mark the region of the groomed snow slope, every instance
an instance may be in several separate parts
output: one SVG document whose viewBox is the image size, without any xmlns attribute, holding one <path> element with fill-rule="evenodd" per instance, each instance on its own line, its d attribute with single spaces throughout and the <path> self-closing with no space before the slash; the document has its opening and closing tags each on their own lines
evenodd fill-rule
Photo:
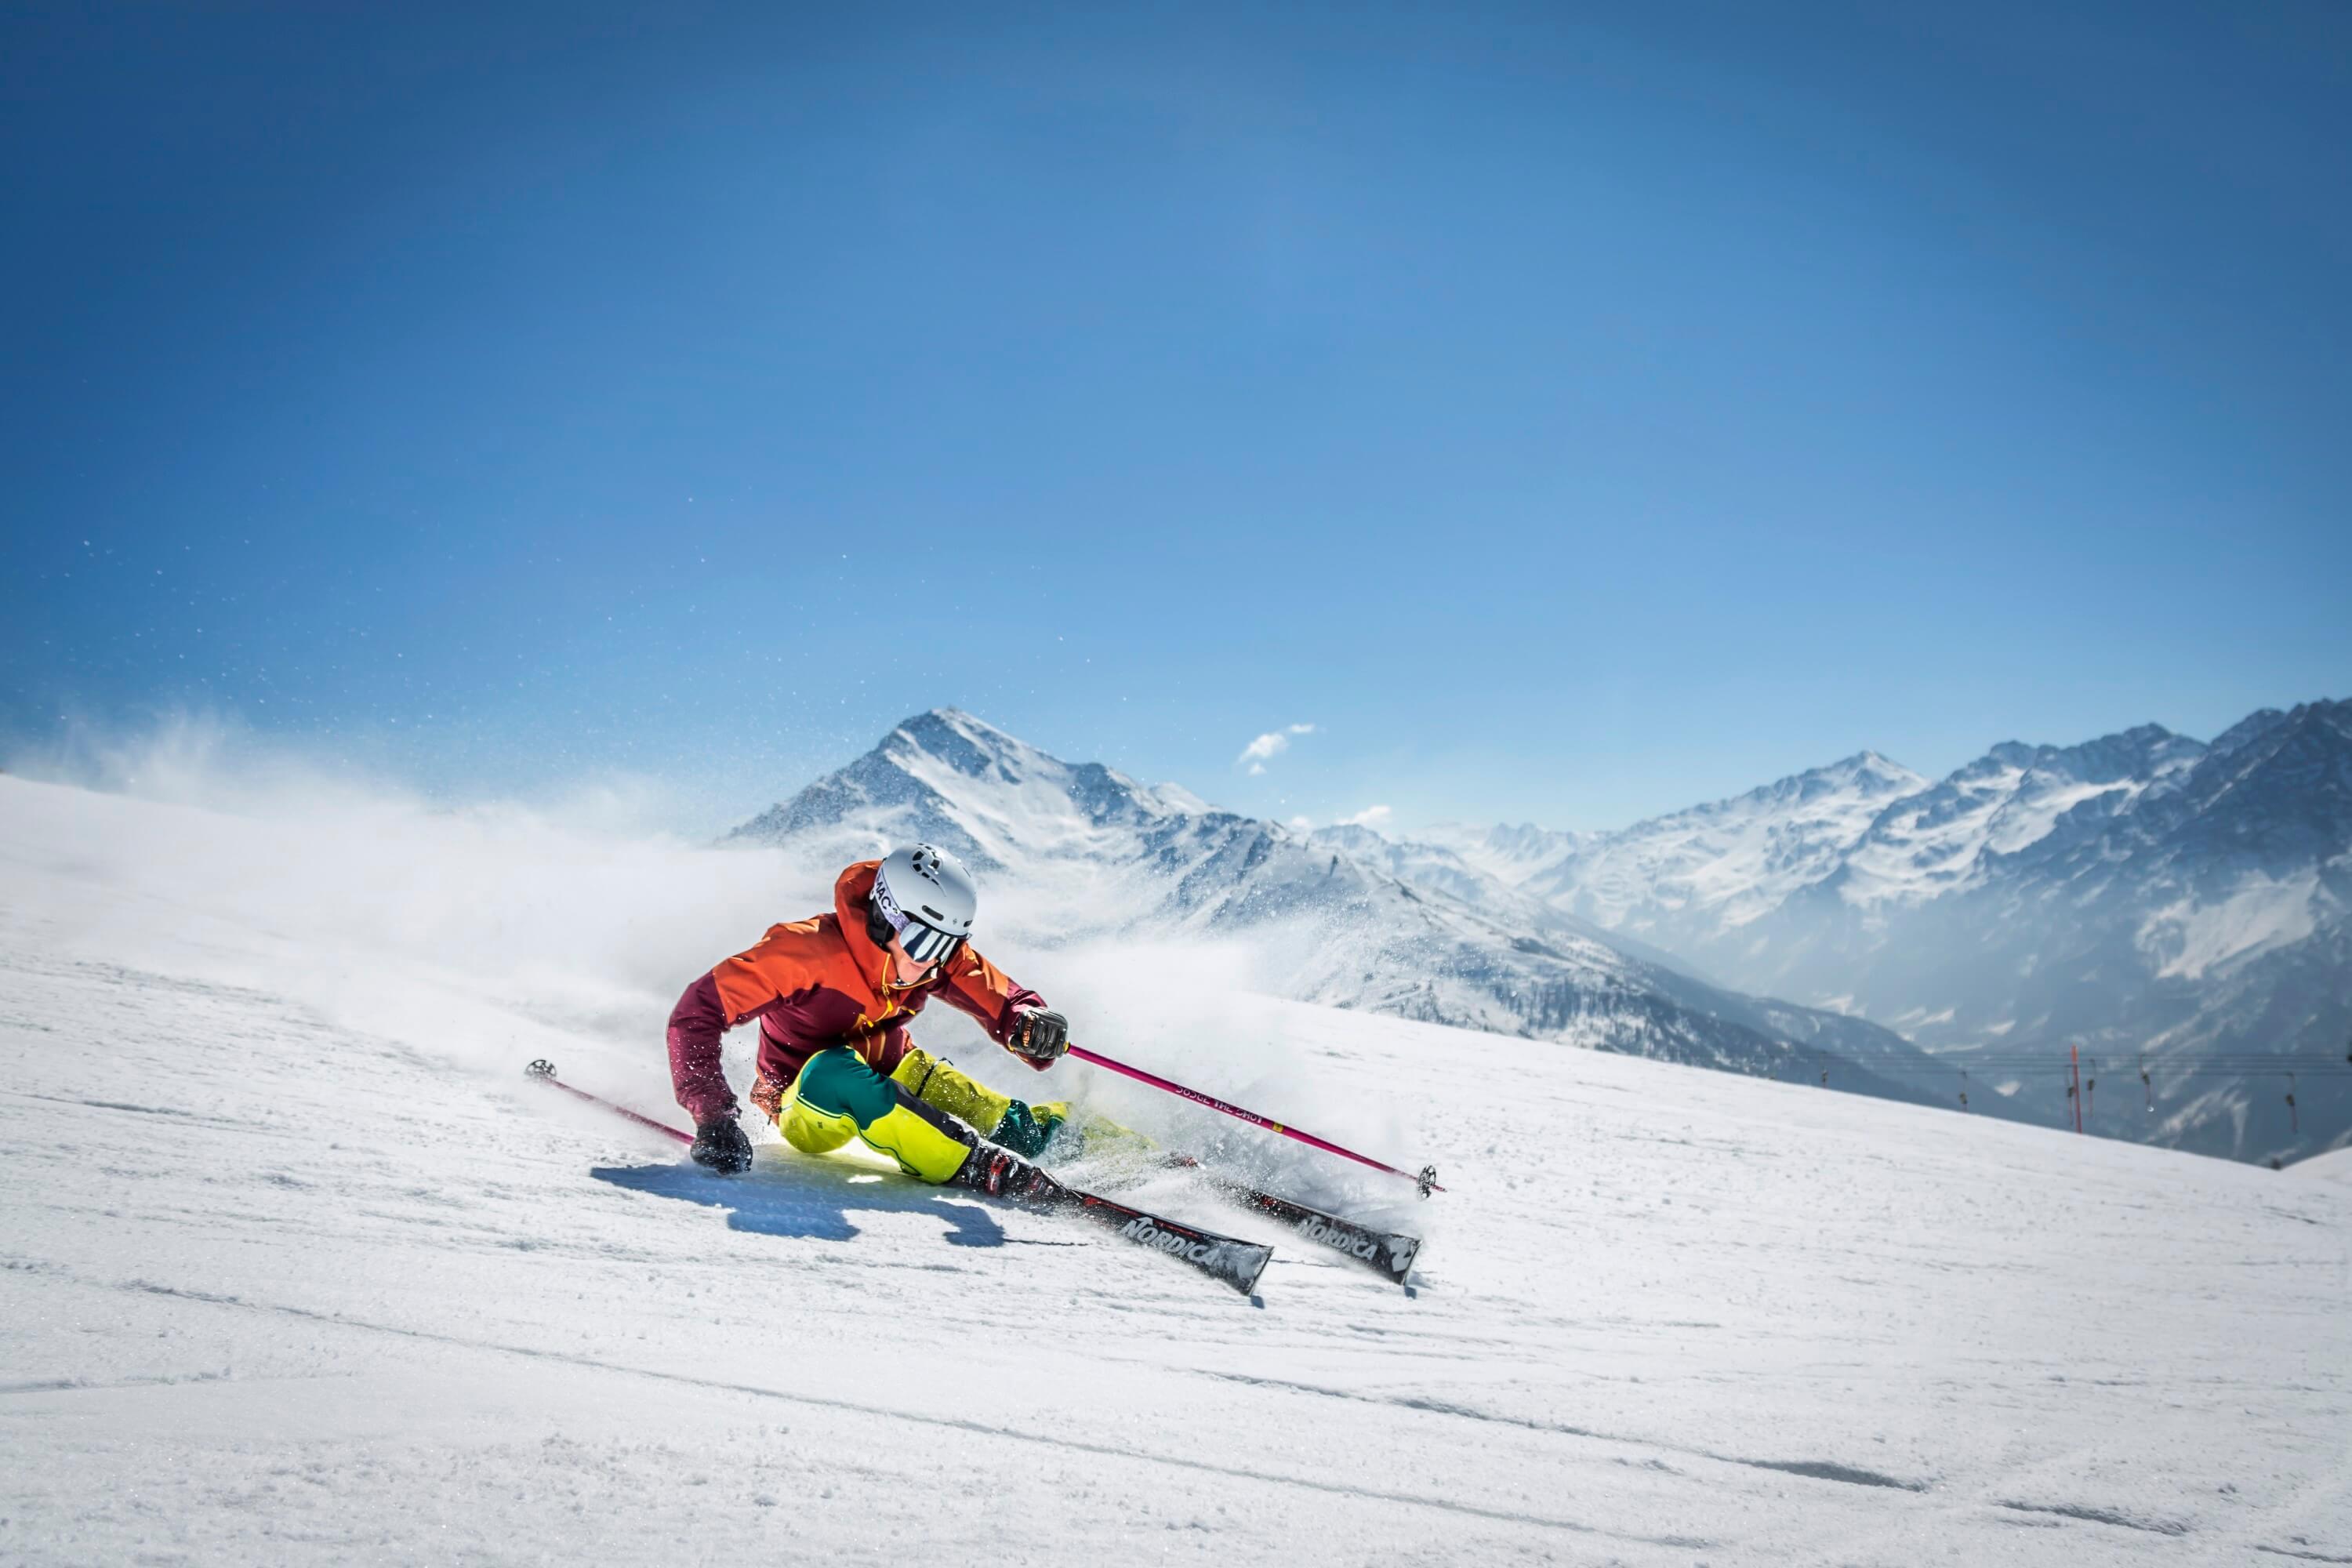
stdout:
<svg viewBox="0 0 2352 1568">
<path fill-rule="evenodd" d="M 1100 953 L 1001 954 L 1076 1015 L 1081 1037 L 1404 1160 L 1436 1159 L 1452 1192 L 1403 1209 L 1431 1237 L 1410 1299 L 1167 1178 L 1147 1192 L 1163 1208 L 1283 1243 L 1256 1304 L 1079 1225 L 914 1188 L 857 1162 L 783 1157 L 733 1183 L 681 1165 L 673 1147 L 523 1084 L 520 1062 L 551 1054 L 572 1078 L 665 1110 L 659 1025 L 686 978 L 814 894 L 762 858 L 577 836 L 514 812 L 444 816 L 355 799 L 240 817 L 0 779 L 0 1562 L 1211 1563 L 2029 1563 L 2352 1562 L 2352 1188 L 2223 1163 L 1628 1058 L 1183 987 Z"/>
</svg>

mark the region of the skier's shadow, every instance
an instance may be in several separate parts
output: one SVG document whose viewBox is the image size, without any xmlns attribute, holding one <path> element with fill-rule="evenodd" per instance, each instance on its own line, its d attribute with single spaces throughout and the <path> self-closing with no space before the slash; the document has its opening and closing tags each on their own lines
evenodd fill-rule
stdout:
<svg viewBox="0 0 2352 1568">
<path fill-rule="evenodd" d="M 947 1244 L 962 1247 L 998 1247 L 1008 1240 L 994 1215 L 979 1204 L 944 1200 L 933 1189 L 875 1179 L 854 1166 L 811 1160 L 793 1163 L 788 1172 L 758 1164 L 745 1176 L 721 1177 L 688 1163 L 595 1167 L 590 1174 L 615 1186 L 729 1211 L 729 1228 L 761 1235 L 827 1240 L 849 1240 L 861 1234 L 847 1215 L 854 1210 L 933 1215 L 948 1222 Z"/>
</svg>

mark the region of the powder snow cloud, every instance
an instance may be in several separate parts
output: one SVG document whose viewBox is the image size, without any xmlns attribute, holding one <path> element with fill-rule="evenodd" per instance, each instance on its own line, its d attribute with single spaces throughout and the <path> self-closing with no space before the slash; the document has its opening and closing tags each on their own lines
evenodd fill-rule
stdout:
<svg viewBox="0 0 2352 1568">
<path fill-rule="evenodd" d="M 1356 826 L 1376 828 L 1391 815 L 1391 808 L 1387 805 L 1372 805 L 1355 814 L 1336 819 L 1336 826 Z"/>
<path fill-rule="evenodd" d="M 1316 727 L 1313 723 L 1292 723 L 1285 729 L 1262 733 L 1245 746 L 1236 760 L 1237 765 L 1246 762 L 1250 774 L 1265 773 L 1266 762 L 1287 749 L 1292 736 L 1312 733 Z"/>
</svg>

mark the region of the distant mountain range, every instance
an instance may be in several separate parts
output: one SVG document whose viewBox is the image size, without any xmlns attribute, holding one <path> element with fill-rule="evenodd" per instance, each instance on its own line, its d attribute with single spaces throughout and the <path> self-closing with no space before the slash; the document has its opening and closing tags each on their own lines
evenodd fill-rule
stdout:
<svg viewBox="0 0 2352 1568">
<path fill-rule="evenodd" d="M 1719 982 L 1887 1023 L 1976 1082 L 2011 1083 L 2054 1121 L 2068 1113 L 2055 1068 L 2070 1047 L 2095 1061 L 2112 1086 L 2100 1130 L 2236 1158 L 2286 1159 L 2352 1141 L 2352 702 L 2323 701 L 2252 715 L 2208 744 L 2151 724 L 2066 748 L 2008 742 L 1933 783 L 1870 752 L 1753 791 L 1604 834 L 1549 834 L 1531 826 L 1442 831 L 1429 847 L 1612 935 L 1648 943 Z"/>
<path fill-rule="evenodd" d="M 1359 829 L 1310 834 L 1213 807 L 1178 786 L 1149 786 L 1097 763 L 1066 763 L 953 708 L 909 718 L 869 752 L 734 830 L 728 841 L 782 847 L 811 861 L 850 861 L 913 837 L 951 848 L 989 879 L 992 896 L 1084 913 L 1076 936 L 1124 929 L 1249 934 L 1270 952 L 1269 984 L 1298 998 L 1748 1073 L 1829 1080 L 1832 1088 L 1929 1100 L 1933 1060 L 1892 1031 L 1861 1018 L 1738 994 L 1703 981 L 1437 849 L 1409 850 Z"/>
<path fill-rule="evenodd" d="M 2242 1159 L 2292 1159 L 2352 1138 L 2352 702 L 2257 712 L 2208 744 L 2151 724 L 2069 748 L 2007 742 L 1938 781 L 1868 751 L 1741 795 L 1606 833 L 1451 826 L 1402 841 L 1355 826 L 1305 832 L 1218 809 L 1176 785 L 1148 786 L 1097 763 L 1066 763 L 952 708 L 912 717 L 866 754 L 740 826 L 729 837 L 846 860 L 912 836 L 951 847 L 1004 887 L 1041 891 L 1098 931 L 1137 927 L 1251 933 L 1278 955 L 1276 987 L 1306 999 L 1750 1073 L 1791 1077 L 1894 1098 L 2054 1124 L 2072 1122 L 2062 1068 L 2070 1047 L 2085 1059 L 2093 1131 Z"/>
</svg>

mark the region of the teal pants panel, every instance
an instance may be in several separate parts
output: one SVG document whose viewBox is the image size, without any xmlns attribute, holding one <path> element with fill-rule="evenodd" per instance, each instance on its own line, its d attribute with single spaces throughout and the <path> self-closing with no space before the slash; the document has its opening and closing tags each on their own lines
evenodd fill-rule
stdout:
<svg viewBox="0 0 2352 1568">
<path fill-rule="evenodd" d="M 830 1115 L 847 1115 L 863 1130 L 890 1112 L 898 1103 L 897 1086 L 853 1050 L 839 1046 L 817 1053 L 806 1060 L 793 1088 L 795 1096 L 814 1109 Z"/>
</svg>

